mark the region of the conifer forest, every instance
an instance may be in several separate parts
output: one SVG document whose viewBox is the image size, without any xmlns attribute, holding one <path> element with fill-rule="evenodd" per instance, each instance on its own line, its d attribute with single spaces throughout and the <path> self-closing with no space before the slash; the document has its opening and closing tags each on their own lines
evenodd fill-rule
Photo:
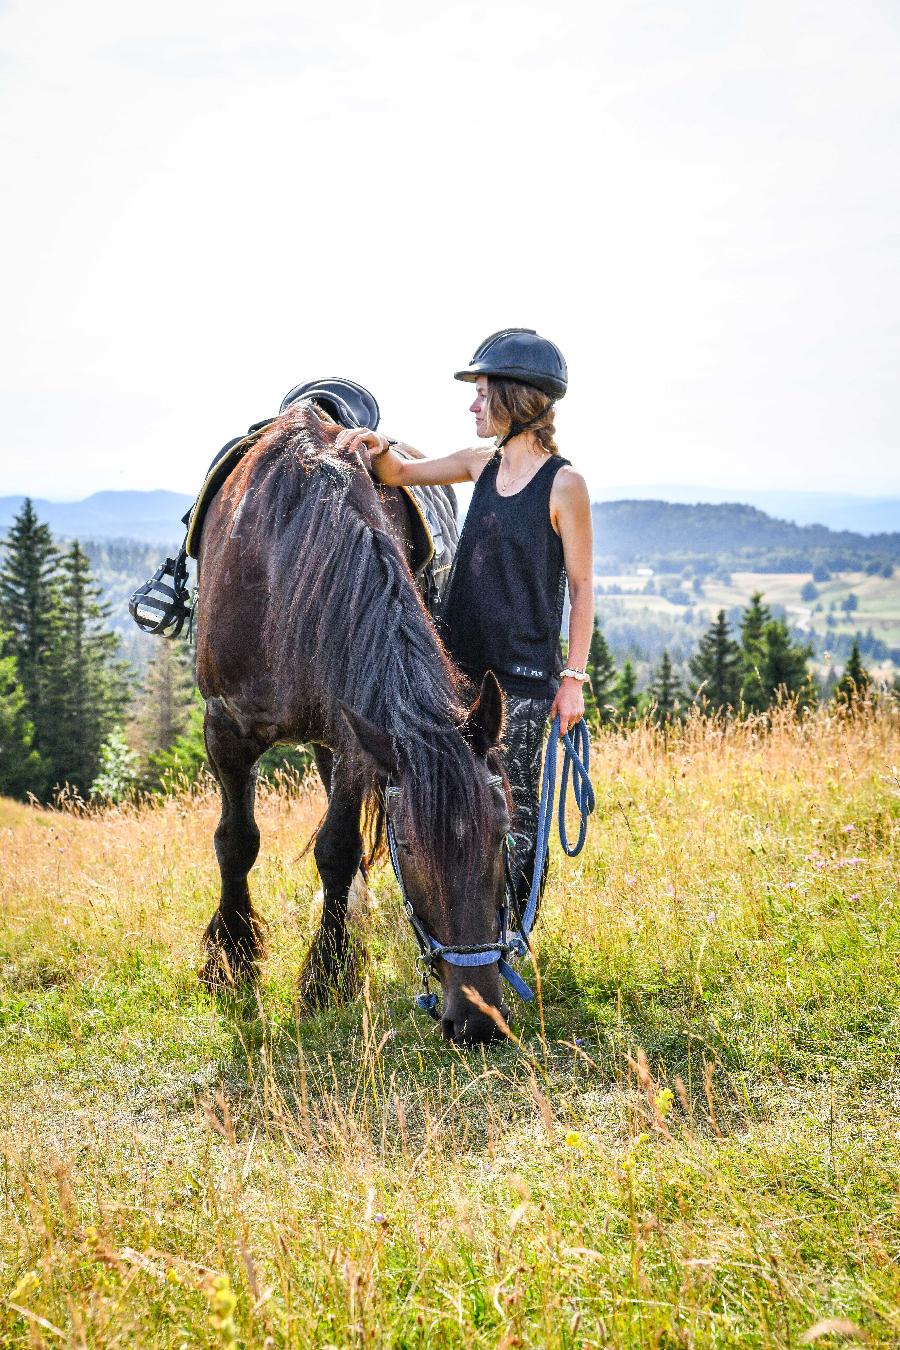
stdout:
<svg viewBox="0 0 900 1350">
<path fill-rule="evenodd" d="M 132 587 L 153 564 L 154 548 L 127 542 L 56 541 L 27 498 L 8 532 L 0 552 L 0 793 L 25 800 L 105 802 L 169 792 L 196 782 L 205 770 L 201 701 L 193 676 L 193 648 L 185 634 L 173 641 L 146 636 L 122 625 L 128 595 L 122 588 L 122 569 L 133 569 Z M 611 729 L 645 718 L 660 725 L 684 718 L 689 710 L 740 718 L 789 702 L 799 711 L 829 700 L 851 704 L 879 686 L 896 691 L 897 682 L 874 678 L 865 662 L 863 636 L 848 639 L 845 662 L 822 675 L 814 670 L 814 645 L 789 625 L 783 606 L 770 606 L 762 591 L 754 591 L 744 609 L 719 609 L 713 622 L 686 645 L 683 633 L 648 659 L 655 649 L 652 635 L 641 640 L 613 614 L 606 632 L 602 614 L 623 588 L 599 586 L 597 619 L 590 648 L 585 712 L 593 732 Z M 303 774 L 312 761 L 303 747 L 283 747 L 269 753 L 261 764 L 262 776 Z M 103 592 L 92 572 L 90 553 L 117 578 L 120 592 Z M 811 578 L 807 598 L 819 594 Z"/>
</svg>

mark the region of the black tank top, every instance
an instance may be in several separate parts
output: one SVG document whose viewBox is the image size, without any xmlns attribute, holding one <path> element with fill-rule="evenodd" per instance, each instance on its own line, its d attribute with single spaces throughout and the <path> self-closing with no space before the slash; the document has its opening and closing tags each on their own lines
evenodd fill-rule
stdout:
<svg viewBox="0 0 900 1350">
<path fill-rule="evenodd" d="M 511 496 L 499 495 L 496 485 L 501 456 L 497 452 L 478 478 L 459 543 L 442 611 L 441 630 L 452 658 L 476 685 L 490 668 L 508 693 L 537 696 L 554 694 L 561 665 L 559 644 L 566 582 L 562 542 L 550 523 L 549 500 L 556 473 L 570 461 L 552 454 L 525 487 Z"/>
</svg>

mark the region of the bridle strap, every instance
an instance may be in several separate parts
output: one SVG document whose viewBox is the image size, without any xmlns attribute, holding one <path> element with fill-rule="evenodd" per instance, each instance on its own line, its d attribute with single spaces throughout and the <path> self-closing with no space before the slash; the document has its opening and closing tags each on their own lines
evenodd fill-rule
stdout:
<svg viewBox="0 0 900 1350">
<path fill-rule="evenodd" d="M 430 991 L 429 980 L 438 959 L 456 967 L 473 968 L 497 964 L 499 973 L 526 1003 L 534 998 L 533 991 L 506 958 L 531 956 L 530 937 L 536 915 L 541 886 L 541 877 L 549 846 L 550 823 L 553 812 L 560 722 L 558 714 L 553 721 L 545 757 L 539 811 L 534 873 L 529 897 L 517 932 L 508 932 L 509 901 L 512 897 L 510 869 L 506 858 L 507 902 L 499 910 L 499 938 L 497 942 L 470 946 L 440 943 L 416 914 L 404 883 L 392 821 L 386 813 L 386 830 L 389 853 L 405 910 L 419 947 L 419 961 L 424 991 L 415 1000 L 416 1007 L 438 1019 L 438 996 Z M 558 826 L 563 849 L 568 856 L 577 856 L 585 843 L 588 815 L 594 810 L 595 798 L 589 775 L 589 734 L 583 719 L 562 737 L 564 753 L 563 774 L 560 786 Z M 578 839 L 571 846 L 566 833 L 565 811 L 570 769 L 572 788 L 580 818 Z M 385 790 L 385 799 L 400 796 L 400 787 L 389 783 Z M 492 787 L 503 781 L 499 774 L 487 780 Z"/>
</svg>

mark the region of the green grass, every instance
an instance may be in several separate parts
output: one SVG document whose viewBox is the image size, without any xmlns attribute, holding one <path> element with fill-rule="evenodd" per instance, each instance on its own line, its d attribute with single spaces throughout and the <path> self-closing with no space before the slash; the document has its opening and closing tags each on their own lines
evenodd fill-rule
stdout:
<svg viewBox="0 0 900 1350">
<path fill-rule="evenodd" d="M 263 852 L 252 879 L 271 945 L 257 989 L 215 1002 L 198 988 L 199 934 L 215 902 L 214 803 L 205 797 L 98 816 L 53 815 L 3 804 L 4 871 L 0 946 L 0 1345 L 701 1347 L 796 1346 L 811 1328 L 819 1345 L 900 1343 L 900 1078 L 898 1072 L 900 724 L 885 710 L 857 722 L 827 716 L 724 731 L 698 721 L 665 742 L 646 727 L 601 742 L 593 757 L 598 804 L 585 853 L 572 863 L 556 858 L 539 930 L 540 1007 L 519 1010 L 515 1041 L 478 1054 L 447 1048 L 411 1010 L 412 947 L 389 875 L 376 872 L 365 930 L 371 960 L 365 992 L 349 1007 L 304 1018 L 296 1000 L 296 974 L 315 921 L 316 874 L 302 847 L 322 809 L 316 796 L 262 800 Z M 829 1318 L 845 1332 L 814 1330 Z"/>
</svg>

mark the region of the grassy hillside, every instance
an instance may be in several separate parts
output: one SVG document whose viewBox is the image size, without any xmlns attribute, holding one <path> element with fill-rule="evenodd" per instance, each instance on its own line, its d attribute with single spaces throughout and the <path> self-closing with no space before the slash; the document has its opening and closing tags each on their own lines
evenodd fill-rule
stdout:
<svg viewBox="0 0 900 1350">
<path fill-rule="evenodd" d="M 350 1008 L 306 1018 L 295 1002 L 295 978 L 314 920 L 316 876 L 302 847 L 322 810 L 318 796 L 262 799 L 263 850 L 253 884 L 271 931 L 259 990 L 215 1003 L 198 988 L 199 933 L 215 902 L 211 797 L 82 818 L 3 806 L 4 863 L 0 895 L 0 1344 L 261 1346 L 788 1347 L 838 1325 L 845 1343 L 889 1347 L 900 1341 L 898 897 L 900 723 L 889 715 L 850 725 L 826 717 L 721 731 L 698 722 L 662 741 L 645 728 L 600 743 L 593 762 L 599 802 L 586 851 L 574 864 L 555 859 L 539 935 L 542 1006 L 519 1012 L 518 1040 L 484 1054 L 447 1049 L 410 1009 L 414 953 L 391 878 L 377 871 L 366 929 L 371 961 L 368 989 Z"/>
<path fill-rule="evenodd" d="M 783 611 L 790 625 L 814 644 L 814 666 L 821 678 L 831 667 L 843 668 L 854 636 L 863 636 L 864 661 L 874 676 L 891 680 L 900 667 L 900 571 L 889 577 L 856 571 L 833 574 L 828 580 L 816 584 L 817 597 L 807 601 L 801 592 L 811 580 L 811 572 L 716 571 L 691 575 L 661 572 L 649 577 L 633 570 L 595 575 L 598 614 L 616 652 L 637 656 L 645 676 L 666 646 L 675 660 L 684 662 L 719 609 L 725 609 L 734 625 L 754 591 L 762 591 L 767 603 L 777 612 Z M 856 596 L 857 608 L 849 610 L 844 607 L 850 596 Z"/>
</svg>

